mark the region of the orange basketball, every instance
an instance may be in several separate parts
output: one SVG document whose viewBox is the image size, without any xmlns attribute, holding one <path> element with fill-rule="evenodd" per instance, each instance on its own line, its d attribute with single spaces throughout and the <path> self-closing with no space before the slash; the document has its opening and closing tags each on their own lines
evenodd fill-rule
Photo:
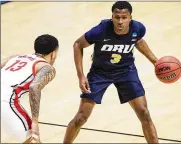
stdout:
<svg viewBox="0 0 181 144">
<path fill-rule="evenodd" d="M 172 56 L 165 56 L 161 58 L 157 61 L 157 62 L 155 66 L 155 73 L 157 77 L 161 82 L 166 83 L 173 83 L 177 81 L 181 76 L 181 64 L 179 60 Z"/>
</svg>

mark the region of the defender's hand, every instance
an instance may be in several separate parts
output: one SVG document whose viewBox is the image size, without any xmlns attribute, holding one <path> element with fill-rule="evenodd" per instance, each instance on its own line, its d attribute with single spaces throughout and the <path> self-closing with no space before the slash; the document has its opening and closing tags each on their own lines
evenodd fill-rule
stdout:
<svg viewBox="0 0 181 144">
<path fill-rule="evenodd" d="M 83 77 L 79 78 L 79 86 L 82 92 L 87 93 L 91 93 L 88 81 L 86 77 L 85 76 L 81 76 Z"/>
<path fill-rule="evenodd" d="M 40 140 L 39 127 L 37 119 L 33 118 L 32 119 L 32 125 L 31 134 L 30 143 L 41 143 Z"/>
<path fill-rule="evenodd" d="M 38 135 L 32 134 L 31 138 L 30 139 L 30 143 L 41 143 L 40 138 Z"/>
</svg>

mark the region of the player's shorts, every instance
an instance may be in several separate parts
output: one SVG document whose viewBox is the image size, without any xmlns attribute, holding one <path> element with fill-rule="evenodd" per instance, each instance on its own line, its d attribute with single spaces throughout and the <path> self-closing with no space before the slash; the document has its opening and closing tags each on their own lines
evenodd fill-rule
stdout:
<svg viewBox="0 0 181 144">
<path fill-rule="evenodd" d="M 119 97 L 120 103 L 122 103 L 122 104 L 130 101 L 141 96 L 143 96 L 145 95 L 145 91 L 139 78 L 135 65 L 133 65 L 129 67 L 129 68 L 126 72 L 122 73 L 121 72 L 109 74 L 101 73 L 91 69 L 87 76 L 90 87 L 91 93 L 83 93 L 81 94 L 81 98 L 86 98 L 91 100 L 98 104 L 101 104 L 102 98 L 105 92 L 109 85 L 114 84 L 117 89 L 117 90 Z"/>
<path fill-rule="evenodd" d="M 29 138 L 31 134 L 30 129 L 31 131 L 31 124 L 32 122 L 26 111 L 24 109 L 20 104 L 19 102 L 15 102 L 11 103 L 6 101 L 1 101 L 1 124 L 2 128 L 1 129 L 1 133 L 4 135 L 3 142 L 8 142 L 10 141 L 15 142 L 22 143 Z"/>
</svg>

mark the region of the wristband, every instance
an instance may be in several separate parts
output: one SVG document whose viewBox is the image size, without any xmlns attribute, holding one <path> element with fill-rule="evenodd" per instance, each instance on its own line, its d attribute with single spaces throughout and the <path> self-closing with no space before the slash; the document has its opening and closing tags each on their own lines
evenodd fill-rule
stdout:
<svg viewBox="0 0 181 144">
<path fill-rule="evenodd" d="M 31 137 L 37 139 L 39 139 L 39 136 L 35 134 L 32 134 Z"/>
</svg>

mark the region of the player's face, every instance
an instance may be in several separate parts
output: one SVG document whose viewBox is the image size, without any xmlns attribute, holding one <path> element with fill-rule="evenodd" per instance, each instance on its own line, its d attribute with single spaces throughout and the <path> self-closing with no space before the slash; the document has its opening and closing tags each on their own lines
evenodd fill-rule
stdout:
<svg viewBox="0 0 181 144">
<path fill-rule="evenodd" d="M 56 50 L 51 53 L 51 60 L 50 64 L 53 65 L 57 56 L 58 52 L 58 47 Z"/>
<path fill-rule="evenodd" d="M 131 16 L 130 12 L 126 9 L 121 9 L 123 10 L 117 9 L 115 9 L 112 14 L 112 19 L 114 26 L 115 31 L 119 33 L 120 32 L 124 32 L 128 30 L 129 30 L 129 25 L 131 20 Z"/>
</svg>

